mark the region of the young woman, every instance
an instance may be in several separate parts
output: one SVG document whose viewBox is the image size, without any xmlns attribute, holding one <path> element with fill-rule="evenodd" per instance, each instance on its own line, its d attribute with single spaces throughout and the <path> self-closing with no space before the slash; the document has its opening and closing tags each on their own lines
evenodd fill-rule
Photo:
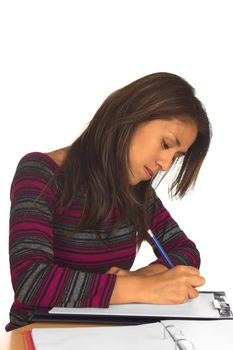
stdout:
<svg viewBox="0 0 233 350">
<path fill-rule="evenodd" d="M 5 329 L 10 330 L 29 323 L 29 313 L 35 308 L 59 306 L 70 307 L 106 307 L 110 304 L 134 302 L 166 304 L 182 303 L 198 296 L 197 288 L 205 283 L 199 272 L 200 260 L 199 253 L 195 245 L 182 231 L 165 208 L 152 187 L 152 181 L 162 173 L 167 173 L 171 167 L 177 166 L 178 170 L 170 189 L 173 196 L 183 197 L 195 183 L 210 142 L 210 125 L 205 111 L 200 101 L 196 98 L 194 89 L 181 77 L 168 73 L 155 73 L 137 80 L 111 94 L 100 107 L 86 129 L 71 146 L 45 154 L 36 152 L 25 155 L 19 162 L 11 187 L 10 240 L 10 260 L 12 281 L 15 297 L 10 313 L 10 322 Z M 157 259 L 153 263 L 136 271 L 129 271 L 135 259 L 136 251 L 144 239 L 151 243 L 147 230 L 152 230 L 176 267 L 169 269 L 166 262 L 157 249 L 153 246 Z"/>
</svg>

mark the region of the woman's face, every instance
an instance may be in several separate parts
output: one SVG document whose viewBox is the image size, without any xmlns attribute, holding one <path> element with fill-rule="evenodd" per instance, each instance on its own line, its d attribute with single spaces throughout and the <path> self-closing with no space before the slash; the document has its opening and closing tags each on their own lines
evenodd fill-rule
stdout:
<svg viewBox="0 0 233 350">
<path fill-rule="evenodd" d="M 154 175 L 160 171 L 168 171 L 176 158 L 186 153 L 195 140 L 198 132 L 195 122 L 189 118 L 184 118 L 180 119 L 162 120 L 163 119 L 149 121 L 142 124 L 136 129 L 132 137 L 129 150 L 129 180 L 131 185 L 135 185 L 142 181 L 149 180 Z"/>
</svg>

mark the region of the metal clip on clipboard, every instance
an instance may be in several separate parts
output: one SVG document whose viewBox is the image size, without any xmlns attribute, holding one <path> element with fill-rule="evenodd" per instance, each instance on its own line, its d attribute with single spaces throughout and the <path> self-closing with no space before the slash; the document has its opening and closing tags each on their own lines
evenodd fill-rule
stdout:
<svg viewBox="0 0 233 350">
<path fill-rule="evenodd" d="M 233 314 L 230 307 L 229 303 L 227 303 L 225 293 L 223 292 L 214 292 L 214 302 L 213 300 L 214 308 L 217 309 L 218 309 L 220 318 L 222 318 L 229 317 L 229 318 L 233 317 Z"/>
</svg>

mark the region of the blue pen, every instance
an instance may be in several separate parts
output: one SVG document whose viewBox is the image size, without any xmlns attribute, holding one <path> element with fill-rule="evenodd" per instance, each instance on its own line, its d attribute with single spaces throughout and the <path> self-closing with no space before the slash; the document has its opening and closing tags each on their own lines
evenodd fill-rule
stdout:
<svg viewBox="0 0 233 350">
<path fill-rule="evenodd" d="M 174 267 L 174 264 L 173 264 L 168 256 L 164 250 L 155 236 L 149 228 L 148 233 L 152 239 L 154 243 L 160 252 L 162 256 L 166 261 L 171 269 L 172 268 Z"/>
</svg>

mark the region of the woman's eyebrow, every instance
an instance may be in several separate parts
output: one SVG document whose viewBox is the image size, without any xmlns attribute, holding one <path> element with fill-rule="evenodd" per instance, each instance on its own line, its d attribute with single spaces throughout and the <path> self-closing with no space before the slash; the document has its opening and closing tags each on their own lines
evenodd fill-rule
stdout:
<svg viewBox="0 0 233 350">
<path fill-rule="evenodd" d="M 176 135 L 171 132 L 172 137 L 174 138 L 177 146 L 180 147 L 181 147 L 181 143 L 177 137 Z M 184 151 L 180 151 L 179 153 L 180 155 L 184 155 L 187 153 Z"/>
<path fill-rule="evenodd" d="M 179 140 L 175 134 L 171 132 L 170 133 L 175 140 L 176 144 L 176 145 L 180 147 L 181 145 L 180 141 Z"/>
<path fill-rule="evenodd" d="M 174 135 L 176 141 L 176 145 L 180 147 L 181 145 L 181 144 L 178 138 Z"/>
</svg>

